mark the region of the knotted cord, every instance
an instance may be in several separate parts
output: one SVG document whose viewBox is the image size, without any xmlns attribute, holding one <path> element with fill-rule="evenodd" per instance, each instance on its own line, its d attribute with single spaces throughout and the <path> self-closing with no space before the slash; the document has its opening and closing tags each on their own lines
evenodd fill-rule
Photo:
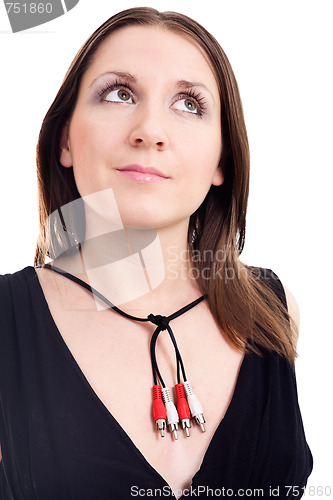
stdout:
<svg viewBox="0 0 333 500">
<path fill-rule="evenodd" d="M 168 316 L 149 314 L 146 318 L 142 318 L 131 315 L 120 309 L 94 288 L 84 281 L 77 277 L 51 264 L 44 264 L 36 267 L 49 269 L 57 273 L 78 284 L 90 292 L 99 299 L 116 312 L 124 317 L 133 321 L 142 322 L 150 322 L 156 326 L 150 341 L 150 352 L 154 384 L 157 385 L 157 379 L 159 379 L 162 387 L 166 386 L 159 370 L 156 358 L 156 342 L 160 332 L 167 330 L 174 347 L 176 355 L 177 367 L 177 382 L 180 383 L 180 371 L 182 372 L 183 380 L 186 381 L 186 377 L 184 365 L 177 344 L 174 334 L 169 323 L 173 320 L 191 309 L 204 300 L 206 296 L 202 296 Z"/>
</svg>

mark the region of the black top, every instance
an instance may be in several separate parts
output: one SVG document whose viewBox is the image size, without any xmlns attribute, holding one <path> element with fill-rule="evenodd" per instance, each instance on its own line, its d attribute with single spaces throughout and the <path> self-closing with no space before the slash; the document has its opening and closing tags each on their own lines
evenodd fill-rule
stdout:
<svg viewBox="0 0 333 500">
<path fill-rule="evenodd" d="M 34 269 L 28 267 L 19 272 L 0 277 L 0 440 L 3 458 L 0 467 L 0 500 L 99 500 L 171 497 L 171 490 L 165 481 L 146 460 L 95 393 L 77 364 L 54 323 Z M 294 370 L 285 359 L 267 352 L 262 357 L 250 352 L 245 355 L 240 369 L 233 397 L 225 415 L 211 441 L 200 468 L 193 478 L 191 490 L 183 495 L 204 498 L 230 496 L 230 491 L 236 496 L 240 488 L 262 498 L 300 498 L 312 467 L 312 457 L 305 438 L 298 402 Z M 281 299 L 285 302 L 283 287 L 275 278 L 272 283 Z"/>
</svg>

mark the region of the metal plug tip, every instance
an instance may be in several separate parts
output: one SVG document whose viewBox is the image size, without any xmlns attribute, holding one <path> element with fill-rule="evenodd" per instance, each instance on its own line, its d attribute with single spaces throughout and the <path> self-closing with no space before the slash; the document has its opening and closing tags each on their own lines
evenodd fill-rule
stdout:
<svg viewBox="0 0 333 500">
<path fill-rule="evenodd" d="M 191 428 L 191 421 L 188 419 L 183 419 L 182 422 L 182 426 L 186 433 L 187 437 L 191 436 L 190 435 L 189 429 Z"/>
<path fill-rule="evenodd" d="M 156 428 L 159 433 L 160 431 L 161 437 L 164 437 L 165 433 L 165 421 L 162 419 L 158 419 L 156 422 Z"/>
</svg>

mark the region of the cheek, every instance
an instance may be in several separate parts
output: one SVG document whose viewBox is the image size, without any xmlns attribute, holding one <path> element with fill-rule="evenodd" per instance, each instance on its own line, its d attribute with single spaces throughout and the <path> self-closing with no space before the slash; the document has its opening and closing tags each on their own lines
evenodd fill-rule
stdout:
<svg viewBox="0 0 333 500">
<path fill-rule="evenodd" d="M 202 134 L 196 138 L 197 140 L 184 144 L 182 163 L 184 167 L 184 172 L 177 196 L 181 205 L 188 210 L 188 214 L 192 215 L 203 202 L 213 183 L 215 184 L 218 177 L 217 171 L 221 155 L 221 137 L 217 134 Z"/>
<path fill-rule="evenodd" d="M 216 179 L 216 174 L 220 161 L 222 149 L 221 136 L 215 132 L 212 134 L 201 135 L 194 150 L 192 155 L 195 174 L 201 181 L 203 189 L 209 188 Z"/>
<path fill-rule="evenodd" d="M 220 171 L 218 168 L 221 155 L 221 138 L 217 137 L 213 138 L 211 135 L 208 139 L 207 136 L 202 143 L 202 147 L 198 148 L 195 160 L 196 161 L 194 170 L 192 180 L 196 187 L 195 192 L 193 192 L 195 205 L 193 212 L 199 207 L 206 197 L 212 185 L 217 185 L 220 178 Z"/>
<path fill-rule="evenodd" d="M 74 117 L 70 127 L 69 142 L 72 155 L 74 168 L 81 169 L 93 164 L 100 163 L 110 158 L 110 153 L 119 139 L 117 135 L 117 131 L 107 123 L 101 125 L 100 121 L 95 121 L 91 118 L 79 116 Z"/>
<path fill-rule="evenodd" d="M 75 180 L 77 188 L 81 196 L 84 196 L 100 190 L 104 188 L 109 187 L 103 178 L 104 167 L 110 159 L 110 151 L 112 151 L 112 142 L 115 136 L 108 131 L 108 127 L 104 127 L 90 119 L 89 120 L 81 114 L 73 117 L 69 132 L 69 146 L 71 151 L 73 170 Z"/>
</svg>

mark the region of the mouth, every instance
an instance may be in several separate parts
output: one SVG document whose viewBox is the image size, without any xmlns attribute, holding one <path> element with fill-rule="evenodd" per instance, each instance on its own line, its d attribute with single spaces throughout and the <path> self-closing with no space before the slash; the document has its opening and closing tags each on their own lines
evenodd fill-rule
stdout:
<svg viewBox="0 0 333 500">
<path fill-rule="evenodd" d="M 129 165 L 121 167 L 116 170 L 123 176 L 137 182 L 146 183 L 153 183 L 164 182 L 170 178 L 157 169 L 153 167 L 145 167 L 135 164 L 131 164 L 133 165 Z"/>
</svg>

